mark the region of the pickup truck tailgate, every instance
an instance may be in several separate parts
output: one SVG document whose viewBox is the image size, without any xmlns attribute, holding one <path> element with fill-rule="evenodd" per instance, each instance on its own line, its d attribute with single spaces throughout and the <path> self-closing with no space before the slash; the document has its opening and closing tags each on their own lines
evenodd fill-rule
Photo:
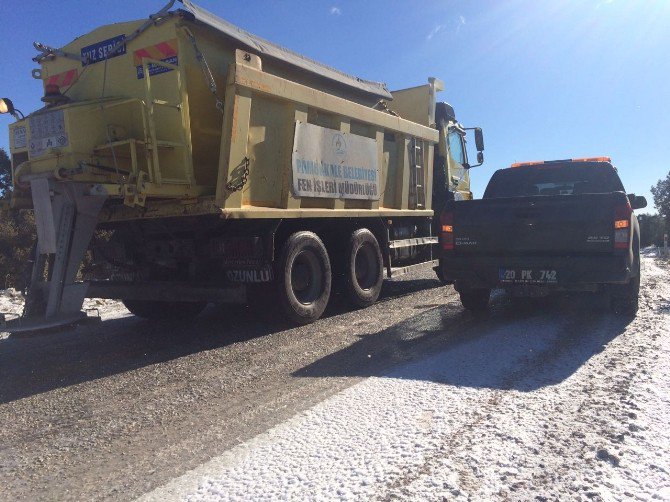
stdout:
<svg viewBox="0 0 670 502">
<path fill-rule="evenodd" d="M 452 203 L 455 249 L 457 255 L 484 254 L 488 255 L 526 253 L 594 253 L 611 252 L 613 245 L 613 222 L 615 193 L 599 194 L 539 196 L 496 198 Z"/>
</svg>

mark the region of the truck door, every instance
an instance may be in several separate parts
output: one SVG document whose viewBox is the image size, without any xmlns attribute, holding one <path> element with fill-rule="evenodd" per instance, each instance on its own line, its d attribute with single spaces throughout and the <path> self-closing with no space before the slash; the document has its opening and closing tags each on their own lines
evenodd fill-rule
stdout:
<svg viewBox="0 0 670 502">
<path fill-rule="evenodd" d="M 468 162 L 465 144 L 465 132 L 456 127 L 449 127 L 447 134 L 447 149 L 448 155 L 446 156 L 447 164 L 447 178 L 448 188 L 456 200 L 460 198 L 470 198 L 470 183 L 468 170 L 464 166 Z"/>
<path fill-rule="evenodd" d="M 439 127 L 440 137 L 434 156 L 433 183 L 433 208 L 437 217 L 447 201 L 456 198 L 470 198 L 469 172 L 463 166 L 467 161 L 464 134 L 455 127 L 444 124 Z"/>
</svg>

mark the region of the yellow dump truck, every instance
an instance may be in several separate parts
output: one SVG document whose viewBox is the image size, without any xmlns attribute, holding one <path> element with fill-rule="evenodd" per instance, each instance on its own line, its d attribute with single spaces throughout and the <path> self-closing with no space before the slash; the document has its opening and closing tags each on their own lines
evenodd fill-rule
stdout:
<svg viewBox="0 0 670 502">
<path fill-rule="evenodd" d="M 12 209 L 34 209 L 37 231 L 34 262 L 23 316 L 6 322 L 9 331 L 49 327 L 78 320 L 85 297 L 120 298 L 132 313 L 149 318 L 196 316 L 208 302 L 271 301 L 295 323 L 309 323 L 321 317 L 333 288 L 339 287 L 354 306 L 364 307 L 377 301 L 384 276 L 394 277 L 416 266 L 434 266 L 437 237 L 434 210 L 452 198 L 471 198 L 464 128 L 457 121 L 450 105 L 435 102 L 442 83 L 432 77 L 425 85 L 390 93 L 383 84 L 352 77 L 255 36 L 185 0 L 177 10 L 173 1 L 148 19 L 99 27 L 59 49 L 35 42 L 40 66 L 32 75 L 44 85 L 44 107 L 23 117 L 7 98 L 0 103 L 0 111 L 10 111 L 17 119 L 9 128 L 13 178 Z M 480 129 L 474 127 L 479 164 L 482 160 L 483 142 Z"/>
</svg>

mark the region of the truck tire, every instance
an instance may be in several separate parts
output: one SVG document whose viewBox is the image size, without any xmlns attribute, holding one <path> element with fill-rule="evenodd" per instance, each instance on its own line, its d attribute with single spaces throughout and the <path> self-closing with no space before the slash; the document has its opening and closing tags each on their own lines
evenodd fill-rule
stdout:
<svg viewBox="0 0 670 502">
<path fill-rule="evenodd" d="M 638 311 L 639 303 L 640 275 L 640 265 L 639 254 L 636 253 L 635 257 L 636 275 L 625 284 L 621 285 L 613 285 L 610 290 L 610 307 L 615 314 L 634 317 Z"/>
<path fill-rule="evenodd" d="M 381 292 L 383 280 L 383 260 L 379 244 L 375 236 L 370 230 L 363 228 L 355 231 L 351 234 L 347 248 L 345 268 L 345 289 L 348 300 L 356 307 L 365 308 L 376 302 Z"/>
<path fill-rule="evenodd" d="M 307 231 L 300 231 L 291 235 L 284 244 L 280 256 L 277 267 L 277 284 L 279 296 L 279 302 L 285 315 L 291 322 L 301 325 L 309 324 L 320 318 L 329 302 L 332 280 L 331 266 L 327 251 L 322 241 L 315 233 Z"/>
<path fill-rule="evenodd" d="M 449 285 L 453 284 L 453 281 L 448 280 L 445 276 L 444 271 L 444 269 L 441 264 L 434 268 L 434 271 L 436 275 L 436 276 L 442 285 Z"/>
<path fill-rule="evenodd" d="M 475 312 L 480 312 L 484 311 L 488 308 L 491 290 L 489 289 L 477 289 L 459 285 L 458 290 L 461 302 L 465 309 Z"/>
<path fill-rule="evenodd" d="M 188 320 L 197 317 L 204 309 L 208 304 L 204 302 L 168 302 L 148 300 L 122 300 L 123 303 L 130 312 L 135 315 L 146 319 L 157 320 Z"/>
</svg>

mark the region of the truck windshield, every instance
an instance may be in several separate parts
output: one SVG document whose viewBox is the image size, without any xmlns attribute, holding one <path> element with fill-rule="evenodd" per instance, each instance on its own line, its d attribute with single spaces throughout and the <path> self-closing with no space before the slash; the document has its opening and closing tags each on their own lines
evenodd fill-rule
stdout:
<svg viewBox="0 0 670 502">
<path fill-rule="evenodd" d="M 567 195 L 591 193 L 608 193 L 625 190 L 614 168 L 610 165 L 559 164 L 522 167 L 498 170 L 491 179 L 485 191 L 484 198 L 492 198 L 545 195 Z"/>
</svg>

